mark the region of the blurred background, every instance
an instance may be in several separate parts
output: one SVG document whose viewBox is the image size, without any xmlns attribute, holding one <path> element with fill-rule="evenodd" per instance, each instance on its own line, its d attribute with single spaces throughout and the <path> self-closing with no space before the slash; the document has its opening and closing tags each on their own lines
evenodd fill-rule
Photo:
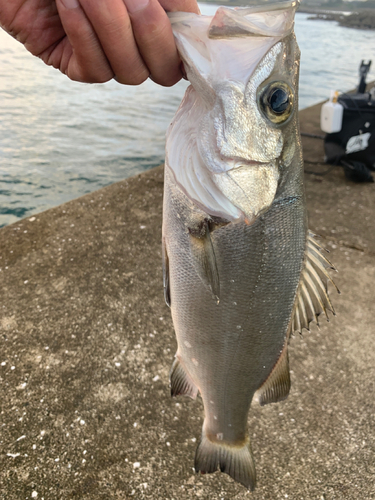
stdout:
<svg viewBox="0 0 375 500">
<path fill-rule="evenodd" d="M 165 132 L 183 96 L 188 84 L 184 80 L 172 88 L 163 88 L 148 80 L 139 87 L 126 87 L 112 81 L 105 84 L 89 85 L 69 81 L 66 77 L 28 53 L 21 45 L 0 29 L 0 227 L 57 205 L 158 165 L 164 161 Z M 372 59 L 375 53 L 375 0 L 354 1 L 330 0 L 304 0 L 296 17 L 295 30 L 301 50 L 300 110 L 330 97 L 330 89 L 346 91 L 358 85 L 358 69 L 361 59 Z M 218 7 L 213 1 L 199 4 L 203 14 L 212 15 Z M 221 4 L 240 5 L 240 0 L 229 0 Z M 247 0 L 241 4 L 259 4 L 259 0 Z"/>
</svg>

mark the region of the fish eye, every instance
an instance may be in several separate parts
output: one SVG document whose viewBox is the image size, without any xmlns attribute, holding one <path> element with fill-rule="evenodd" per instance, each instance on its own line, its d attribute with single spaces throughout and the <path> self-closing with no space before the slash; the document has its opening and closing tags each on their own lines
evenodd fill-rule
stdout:
<svg viewBox="0 0 375 500">
<path fill-rule="evenodd" d="M 288 120 L 293 110 L 293 94 L 292 90 L 286 82 L 272 82 L 262 89 L 260 96 L 260 107 L 267 118 L 274 124 L 282 124 Z"/>
<path fill-rule="evenodd" d="M 284 89 L 280 88 L 275 88 L 269 96 L 269 104 L 273 112 L 278 115 L 286 112 L 289 106 L 290 102 L 290 98 L 288 93 Z"/>
</svg>

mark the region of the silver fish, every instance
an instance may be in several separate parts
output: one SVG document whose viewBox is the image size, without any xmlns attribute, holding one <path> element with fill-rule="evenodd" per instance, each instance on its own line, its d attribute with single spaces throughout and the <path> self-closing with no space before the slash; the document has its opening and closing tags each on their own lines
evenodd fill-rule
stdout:
<svg viewBox="0 0 375 500">
<path fill-rule="evenodd" d="M 333 309 L 327 293 L 328 268 L 334 268 L 323 255 L 322 249 L 308 230 L 303 184 L 303 165 L 297 113 L 299 60 L 300 55 L 293 30 L 296 0 L 243 9 L 219 8 L 213 17 L 179 13 L 171 16 L 172 26 L 179 51 L 191 84 L 167 133 L 163 227 L 164 290 L 166 301 L 171 308 L 178 346 L 170 377 L 172 395 L 202 396 L 205 415 L 201 439 L 196 452 L 195 470 L 207 473 L 221 470 L 250 489 L 255 487 L 256 474 L 247 427 L 248 412 L 254 396 L 262 405 L 287 398 L 290 387 L 287 344 L 291 333 L 310 327 L 309 323 L 320 314 Z"/>
</svg>

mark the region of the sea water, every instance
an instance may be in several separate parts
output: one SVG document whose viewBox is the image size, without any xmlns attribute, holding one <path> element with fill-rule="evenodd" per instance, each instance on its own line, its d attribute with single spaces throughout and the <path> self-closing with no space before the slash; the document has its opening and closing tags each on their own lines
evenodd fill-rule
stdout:
<svg viewBox="0 0 375 500">
<path fill-rule="evenodd" d="M 91 85 L 74 82 L 31 55 L 21 45 L 0 29 L 0 227 L 44 210 L 161 164 L 164 159 L 165 132 L 179 104 L 187 86 L 184 80 L 172 88 L 163 88 L 149 80 L 137 87 L 124 86 L 112 81 L 105 84 Z M 296 14 L 296 32 L 301 51 L 300 109 L 305 108 L 329 97 L 331 88 L 345 91 L 358 85 L 358 69 L 361 59 L 370 59 L 375 53 L 375 33 L 341 27 L 332 22 L 308 20 L 308 14 Z M 218 6 L 200 4 L 203 14 L 212 14 Z"/>
</svg>

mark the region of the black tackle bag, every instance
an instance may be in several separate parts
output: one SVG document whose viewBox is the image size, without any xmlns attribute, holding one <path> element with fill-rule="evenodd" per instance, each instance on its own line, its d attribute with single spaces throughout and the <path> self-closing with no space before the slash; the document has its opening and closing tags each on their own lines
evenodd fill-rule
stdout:
<svg viewBox="0 0 375 500">
<path fill-rule="evenodd" d="M 342 129 L 336 133 L 327 134 L 324 141 L 326 160 L 327 163 L 342 165 L 348 178 L 355 181 L 373 181 L 371 174 L 368 170 L 375 170 L 375 87 L 368 92 L 365 92 L 366 86 L 365 79 L 370 67 L 371 61 L 367 64 L 362 61 L 360 69 L 360 83 L 356 93 L 352 94 L 343 94 L 339 95 L 337 102 L 343 106 Z"/>
</svg>

